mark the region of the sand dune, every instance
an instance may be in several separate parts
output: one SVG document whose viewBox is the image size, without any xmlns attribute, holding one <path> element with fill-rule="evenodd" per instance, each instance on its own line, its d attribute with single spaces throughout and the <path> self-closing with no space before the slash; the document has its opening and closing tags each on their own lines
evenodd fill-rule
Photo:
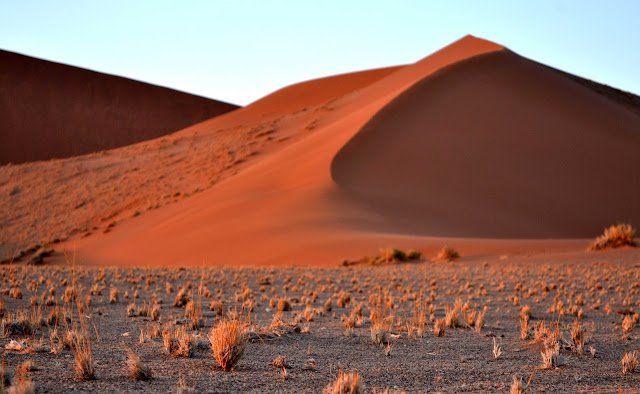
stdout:
<svg viewBox="0 0 640 394">
<path fill-rule="evenodd" d="M 140 82 L 0 50 L 0 164 L 25 162 L 78 155 L 127 145 L 137 142 L 162 136 L 218 115 L 234 110 L 238 106 Z"/>
<path fill-rule="evenodd" d="M 640 115 L 554 70 L 504 50 L 456 63 L 420 81 L 382 109 L 336 156 L 332 165 L 333 178 L 340 187 L 387 218 L 393 229 L 423 234 L 471 237 L 530 238 L 589 237 L 613 221 L 640 221 L 640 204 L 635 203 L 640 184 L 636 182 L 640 159 Z"/>
<path fill-rule="evenodd" d="M 603 227 L 618 220 L 640 222 L 640 211 L 632 203 L 640 185 L 633 181 L 638 165 L 640 119 L 634 97 L 527 60 L 494 43 L 468 36 L 412 65 L 322 79 L 286 88 L 246 107 L 176 133 L 175 138 L 246 134 L 245 143 L 260 135 L 264 154 L 237 168 L 238 174 L 224 177 L 204 192 L 118 224 L 113 232 L 69 241 L 61 247 L 78 250 L 79 258 L 86 263 L 115 265 L 284 264 L 335 264 L 342 258 L 357 258 L 389 246 L 421 248 L 428 256 L 445 244 L 453 244 L 466 256 L 544 253 L 582 253 L 588 242 L 580 238 L 596 236 Z"/>
</svg>

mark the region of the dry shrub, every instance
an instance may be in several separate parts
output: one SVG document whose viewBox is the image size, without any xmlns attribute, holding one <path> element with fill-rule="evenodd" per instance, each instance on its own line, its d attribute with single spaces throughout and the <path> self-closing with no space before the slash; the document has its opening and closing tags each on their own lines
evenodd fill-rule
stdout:
<svg viewBox="0 0 640 394">
<path fill-rule="evenodd" d="M 603 234 L 595 239 L 596 240 L 591 243 L 588 249 L 592 251 L 611 248 L 628 247 L 633 247 L 637 246 L 634 240 L 635 230 L 630 224 L 623 224 L 621 223 L 605 229 Z"/>
<path fill-rule="evenodd" d="M 31 394 L 35 393 L 35 386 L 33 382 L 29 376 L 28 377 L 28 372 L 33 370 L 33 363 L 30 359 L 22 363 L 18 363 L 16 369 L 16 374 L 11 385 L 6 392 L 9 394 Z M 4 371 L 4 359 L 3 362 L 3 387 L 4 385 L 4 378 L 6 378 Z M 6 391 L 2 390 L 3 394 Z"/>
<path fill-rule="evenodd" d="M 186 332 L 186 327 L 181 327 L 174 330 L 168 323 L 162 333 L 164 351 L 169 355 L 173 357 L 191 357 L 193 353 L 193 349 L 194 337 Z"/>
<path fill-rule="evenodd" d="M 139 355 L 136 354 L 131 348 L 127 348 L 127 367 L 129 371 L 129 377 L 133 379 L 138 380 L 147 381 L 152 379 L 152 372 L 150 368 L 144 363 L 142 361 Z"/>
<path fill-rule="evenodd" d="M 196 388 L 194 383 L 194 386 L 189 386 L 187 383 L 186 379 L 183 375 L 179 380 L 176 389 L 176 394 L 187 394 L 196 393 Z"/>
<path fill-rule="evenodd" d="M 326 386 L 323 393 L 328 394 L 355 394 L 360 393 L 361 388 L 360 385 L 360 375 L 356 373 L 345 373 L 340 371 L 337 379 L 333 382 Z"/>
<path fill-rule="evenodd" d="M 180 289 L 177 294 L 174 302 L 174 306 L 177 307 L 182 307 L 186 306 L 190 299 L 190 297 L 187 293 L 187 288 L 186 286 L 181 288 Z"/>
<path fill-rule="evenodd" d="M 497 344 L 495 337 L 493 337 L 493 351 L 494 359 L 497 360 L 499 359 L 502 354 L 502 350 L 500 345 Z"/>
<path fill-rule="evenodd" d="M 435 321 L 434 328 L 434 335 L 437 337 L 444 337 L 445 333 L 445 331 L 446 323 L 444 319 L 438 319 Z"/>
<path fill-rule="evenodd" d="M 576 319 L 572 325 L 571 332 L 571 338 L 575 349 L 577 353 L 582 354 L 586 338 L 585 337 L 585 331 L 582 326 L 579 320 Z"/>
<path fill-rule="evenodd" d="M 218 316 L 222 316 L 224 312 L 223 306 L 223 302 L 221 301 L 212 300 L 209 306 L 210 311 L 214 311 L 217 317 Z"/>
<path fill-rule="evenodd" d="M 460 257 L 460 255 L 456 250 L 451 247 L 447 246 L 444 246 L 440 251 L 437 256 L 438 261 L 439 260 L 443 260 L 447 261 L 454 260 Z"/>
<path fill-rule="evenodd" d="M 74 330 L 74 334 L 70 339 L 70 347 L 75 359 L 75 369 L 78 377 L 83 380 L 91 380 L 95 378 L 95 373 L 94 364 L 92 358 L 92 351 L 88 327 L 84 328 L 81 328 L 80 332 Z M 83 319 L 81 317 L 81 327 L 87 325 L 87 323 L 82 323 Z"/>
<path fill-rule="evenodd" d="M 279 299 L 277 307 L 277 310 L 281 312 L 284 311 L 290 311 L 291 309 L 291 305 L 288 299 L 283 297 Z"/>
<path fill-rule="evenodd" d="M 510 389 L 510 393 L 513 394 L 522 394 L 524 391 L 523 383 L 521 379 L 514 375 L 512 384 Z"/>
<path fill-rule="evenodd" d="M 151 315 L 152 320 L 155 321 L 159 321 L 160 319 L 161 313 L 161 309 L 160 305 L 155 304 L 152 308 Z"/>
<path fill-rule="evenodd" d="M 210 331 L 209 338 L 214 357 L 220 366 L 226 371 L 232 370 L 242 356 L 245 350 L 247 341 L 246 329 L 245 324 L 237 320 L 227 320 L 225 319 L 218 322 L 216 326 Z"/>
<path fill-rule="evenodd" d="M 350 294 L 344 291 L 341 291 L 338 296 L 336 303 L 338 307 L 342 308 L 346 307 L 346 303 L 347 305 L 351 300 Z"/>
<path fill-rule="evenodd" d="M 623 332 L 628 333 L 633 331 L 635 325 L 631 316 L 632 315 L 627 314 L 624 318 L 622 324 Z"/>
<path fill-rule="evenodd" d="M 407 261 L 407 256 L 405 252 L 399 249 L 395 248 L 389 248 L 381 251 L 381 257 L 383 261 L 389 263 Z"/>
<path fill-rule="evenodd" d="M 393 323 L 393 315 L 390 313 L 389 306 L 388 292 L 385 290 L 384 294 L 371 294 L 370 297 L 371 309 L 370 318 L 371 324 L 370 328 L 371 332 L 371 338 L 374 343 L 378 345 L 388 344 L 389 342 L 388 334 L 391 330 Z"/>
<path fill-rule="evenodd" d="M 622 362 L 623 372 L 625 374 L 629 373 L 633 373 L 636 370 L 639 365 L 638 356 L 638 352 L 636 351 L 631 352 L 633 353 L 625 353 L 625 354 L 621 362 Z"/>
<path fill-rule="evenodd" d="M 454 308 L 445 307 L 445 321 L 446 327 L 453 328 L 458 327 L 460 326 L 459 319 L 461 310 L 456 306 L 452 307 Z"/>
<path fill-rule="evenodd" d="M 541 369 L 549 369 L 556 368 L 560 366 L 564 365 L 564 359 L 560 356 L 559 351 L 560 349 L 559 342 L 556 342 L 554 346 L 550 347 L 546 347 L 541 353 L 542 360 L 542 364 Z"/>
<path fill-rule="evenodd" d="M 475 323 L 474 321 L 475 332 L 480 333 L 482 328 L 484 327 L 485 322 L 485 318 L 487 310 L 487 309 L 486 305 L 481 313 L 480 311 L 476 316 Z"/>
</svg>

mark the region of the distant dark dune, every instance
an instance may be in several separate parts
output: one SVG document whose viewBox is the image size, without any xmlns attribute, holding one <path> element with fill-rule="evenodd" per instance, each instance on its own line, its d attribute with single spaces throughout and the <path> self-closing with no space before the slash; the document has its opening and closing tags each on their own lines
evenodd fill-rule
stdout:
<svg viewBox="0 0 640 394">
<path fill-rule="evenodd" d="M 165 135 L 238 108 L 234 105 L 128 79 L 52 62 L 0 50 L 0 164 L 25 162 L 73 156 L 127 145 Z"/>
</svg>

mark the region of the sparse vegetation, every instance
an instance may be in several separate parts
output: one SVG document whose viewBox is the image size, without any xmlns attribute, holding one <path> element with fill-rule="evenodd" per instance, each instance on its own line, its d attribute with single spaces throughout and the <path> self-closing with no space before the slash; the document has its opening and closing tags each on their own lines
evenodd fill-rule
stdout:
<svg viewBox="0 0 640 394">
<path fill-rule="evenodd" d="M 127 347 L 127 366 L 129 373 L 129 377 L 133 379 L 138 380 L 147 381 L 153 378 L 151 369 L 143 362 L 139 355 L 138 355 L 131 349 Z"/>
<path fill-rule="evenodd" d="M 632 373 L 638 368 L 639 364 L 638 357 L 638 351 L 634 351 L 630 353 L 625 353 L 625 354 L 621 362 L 622 362 L 622 370 L 624 374 Z"/>
<path fill-rule="evenodd" d="M 437 256 L 437 259 L 440 260 L 449 261 L 457 259 L 460 257 L 459 253 L 454 249 L 453 248 L 448 246 L 444 246 L 440 251 Z"/>
<path fill-rule="evenodd" d="M 629 224 L 616 224 L 618 225 L 613 225 L 605 229 L 603 234 L 598 237 L 590 244 L 589 249 L 593 251 L 611 248 L 628 247 L 635 247 L 637 245 L 634 239 L 635 233 L 635 229 Z"/>
<path fill-rule="evenodd" d="M 243 322 L 236 320 L 227 320 L 225 319 L 218 322 L 215 328 L 212 329 L 209 335 L 209 338 L 214 357 L 220 366 L 226 371 L 232 370 L 244 353 L 247 341 L 246 329 Z"/>
<path fill-rule="evenodd" d="M 360 375 L 356 373 L 345 373 L 342 371 L 340 371 L 337 379 L 325 387 L 324 392 L 326 394 L 359 394 L 361 389 L 360 384 Z"/>
</svg>

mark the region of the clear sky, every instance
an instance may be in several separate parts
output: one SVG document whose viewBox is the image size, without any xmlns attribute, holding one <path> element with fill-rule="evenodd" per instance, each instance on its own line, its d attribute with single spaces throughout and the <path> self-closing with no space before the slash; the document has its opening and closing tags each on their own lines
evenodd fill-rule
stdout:
<svg viewBox="0 0 640 394">
<path fill-rule="evenodd" d="M 628 0 L 586 1 L 582 0 L 534 1 L 517 0 L 499 1 L 419 1 L 415 0 L 365 1 L 256 0 L 164 1 L 121 0 L 100 1 L 0 0 L 0 48 L 28 55 L 131 78 L 244 105 L 286 85 L 314 78 L 353 71 L 414 62 L 467 34 L 472 34 L 501 44 L 524 56 L 569 72 L 640 95 L 640 1 Z"/>
</svg>

